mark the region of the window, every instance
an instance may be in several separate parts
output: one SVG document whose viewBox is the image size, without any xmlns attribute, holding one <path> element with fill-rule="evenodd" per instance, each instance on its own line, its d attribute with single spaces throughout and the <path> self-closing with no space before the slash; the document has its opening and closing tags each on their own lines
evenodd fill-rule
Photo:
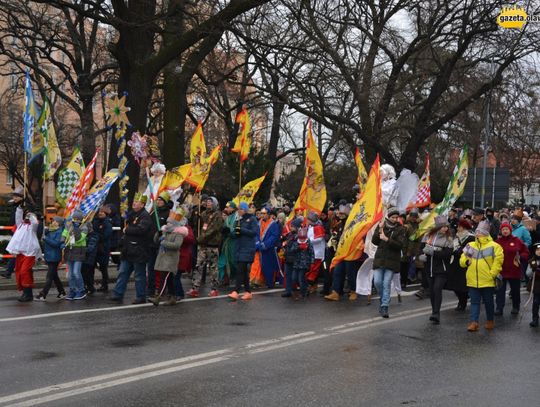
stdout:
<svg viewBox="0 0 540 407">
<path fill-rule="evenodd" d="M 13 185 L 13 176 L 11 172 L 10 171 L 6 171 L 6 184 L 9 185 Z"/>
</svg>

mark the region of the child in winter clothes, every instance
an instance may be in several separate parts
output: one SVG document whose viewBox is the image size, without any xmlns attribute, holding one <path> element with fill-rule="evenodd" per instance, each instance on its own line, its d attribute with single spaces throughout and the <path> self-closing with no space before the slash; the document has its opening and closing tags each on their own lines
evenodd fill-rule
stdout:
<svg viewBox="0 0 540 407">
<path fill-rule="evenodd" d="M 307 294 L 307 289 L 308 285 L 305 276 L 314 261 L 314 251 L 313 246 L 308 237 L 308 230 L 306 227 L 302 227 L 298 230 L 297 239 L 292 241 L 289 250 L 288 248 L 290 254 L 294 255 L 294 260 L 292 278 L 292 283 L 300 285 L 300 293 L 303 299 Z M 300 298 L 296 295 L 293 299 L 297 300 Z"/>
<path fill-rule="evenodd" d="M 33 279 L 32 268 L 35 263 L 36 258 L 42 258 L 41 250 L 37 236 L 38 221 L 36 216 L 32 213 L 27 213 L 23 221 L 23 208 L 17 207 L 15 216 L 17 228 L 6 249 L 11 254 L 16 255 L 15 271 L 18 290 L 24 292 L 18 300 L 20 302 L 28 302 L 33 300 L 33 295 L 32 291 L 33 285 Z"/>
<path fill-rule="evenodd" d="M 540 243 L 535 243 L 532 248 L 532 254 L 530 259 L 529 264 L 531 271 L 528 290 L 530 291 L 532 288 L 533 294 L 532 320 L 529 325 L 532 327 L 538 327 L 539 325 L 540 292 Z"/>
<path fill-rule="evenodd" d="M 44 245 L 44 257 L 48 267 L 45 285 L 43 288 L 35 298 L 37 300 L 44 302 L 53 283 L 54 283 L 58 292 L 57 298 L 61 299 L 65 297 L 66 295 L 64 287 L 58 275 L 58 267 L 62 257 L 61 247 L 62 245 L 62 235 L 64 224 L 64 219 L 58 216 L 55 216 L 45 233 L 42 240 Z"/>
<path fill-rule="evenodd" d="M 86 260 L 87 228 L 82 222 L 84 214 L 79 210 L 75 210 L 71 216 L 71 220 L 67 222 L 64 231 L 62 232 L 64 252 L 64 258 L 67 264 L 68 269 L 69 293 L 65 298 L 67 300 L 78 300 L 86 298 L 86 292 L 84 287 L 84 283 L 81 270 L 83 262 Z"/>
<path fill-rule="evenodd" d="M 282 241 L 283 239 L 284 264 L 285 278 L 286 282 L 285 291 L 281 296 L 285 298 L 292 297 L 293 285 L 293 270 L 296 257 L 296 253 L 292 252 L 292 244 L 297 238 L 298 229 L 302 227 L 304 219 L 302 216 L 298 216 L 291 221 L 288 225 L 286 223 L 283 233 Z"/>
</svg>

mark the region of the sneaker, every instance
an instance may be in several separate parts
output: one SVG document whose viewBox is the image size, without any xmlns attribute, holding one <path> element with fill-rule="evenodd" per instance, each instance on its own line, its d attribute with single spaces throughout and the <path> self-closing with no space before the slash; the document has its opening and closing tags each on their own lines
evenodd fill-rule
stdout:
<svg viewBox="0 0 540 407">
<path fill-rule="evenodd" d="M 46 299 L 46 298 L 43 293 L 40 292 L 36 297 L 35 295 L 35 300 L 38 301 L 45 301 Z"/>
<path fill-rule="evenodd" d="M 214 289 L 213 290 L 212 289 L 208 295 L 210 297 L 215 297 L 219 296 L 219 294 L 218 290 Z"/>
<path fill-rule="evenodd" d="M 436 325 L 440 324 L 440 320 L 439 315 L 433 314 L 432 314 L 429 319 L 432 323 Z"/>
<path fill-rule="evenodd" d="M 385 318 L 389 318 L 388 307 L 386 306 L 382 306 L 380 312 L 382 317 Z"/>
<path fill-rule="evenodd" d="M 74 293 L 70 293 L 64 297 L 64 299 L 70 301 L 74 300 L 75 295 Z"/>
<path fill-rule="evenodd" d="M 73 296 L 73 300 L 81 300 L 87 297 L 87 293 L 85 292 L 81 292 L 81 293 L 77 295 L 74 298 Z"/>
<path fill-rule="evenodd" d="M 239 295 L 237 291 L 234 291 L 230 293 L 229 292 L 228 297 L 231 298 L 233 300 L 237 300 L 239 299 Z"/>
<path fill-rule="evenodd" d="M 64 299 L 66 297 L 66 293 L 64 292 L 60 292 L 59 294 L 58 292 L 57 298 L 60 299 Z"/>
<path fill-rule="evenodd" d="M 186 293 L 186 294 L 192 298 L 199 297 L 199 291 L 197 289 L 193 288 Z"/>
<path fill-rule="evenodd" d="M 253 297 L 252 293 L 250 292 L 245 292 L 241 297 L 242 300 L 251 300 Z"/>
</svg>

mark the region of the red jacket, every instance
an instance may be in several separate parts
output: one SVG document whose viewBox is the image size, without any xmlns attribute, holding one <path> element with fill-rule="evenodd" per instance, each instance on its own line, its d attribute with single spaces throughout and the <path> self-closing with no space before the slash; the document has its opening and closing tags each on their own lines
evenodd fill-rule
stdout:
<svg viewBox="0 0 540 407">
<path fill-rule="evenodd" d="M 178 266 L 178 270 L 182 272 L 187 272 L 191 271 L 192 267 L 193 247 L 195 240 L 194 234 L 192 229 L 189 225 L 185 225 L 188 230 L 188 235 L 184 237 L 182 245 L 180 249 L 180 254 Z"/>
<path fill-rule="evenodd" d="M 520 259 L 522 265 L 528 261 L 529 254 L 527 246 L 517 237 L 511 235 L 507 237 L 501 237 L 495 241 L 502 246 L 504 254 L 504 260 L 501 274 L 503 278 L 512 279 L 517 279 L 521 278 L 522 271 L 520 265 L 517 260 Z"/>
</svg>

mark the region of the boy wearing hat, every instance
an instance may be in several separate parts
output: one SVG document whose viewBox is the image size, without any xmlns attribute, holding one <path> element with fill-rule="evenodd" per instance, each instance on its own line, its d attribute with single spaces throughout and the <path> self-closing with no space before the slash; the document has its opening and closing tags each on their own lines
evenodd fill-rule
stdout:
<svg viewBox="0 0 540 407">
<path fill-rule="evenodd" d="M 487 320 L 484 327 L 488 330 L 492 330 L 494 326 L 494 302 L 495 280 L 502 270 L 502 266 L 504 259 L 504 255 L 502 247 L 493 240 L 490 235 L 490 223 L 487 221 L 481 221 L 477 227 L 475 233 L 475 241 L 468 244 L 465 247 L 460 258 L 460 266 L 467 269 L 466 276 L 471 302 L 470 320 L 467 328 L 469 332 L 474 332 L 479 330 L 479 323 L 480 305 L 482 299 L 485 306 Z"/>
<path fill-rule="evenodd" d="M 86 298 L 86 292 L 82 275 L 82 265 L 86 258 L 87 233 L 88 233 L 87 227 L 83 223 L 83 213 L 77 209 L 72 213 L 71 217 L 62 233 L 64 252 L 64 259 L 68 268 L 68 274 L 69 292 L 65 299 L 68 300 L 80 300 Z"/>
<path fill-rule="evenodd" d="M 308 225 L 308 237 L 313 247 L 314 253 L 314 260 L 306 274 L 306 281 L 308 285 L 308 290 L 310 294 L 316 293 L 317 287 L 317 281 L 322 263 L 325 257 L 326 245 L 326 231 L 316 212 L 310 211 L 307 217 Z M 354 289 L 352 289 L 353 293 Z"/>
<path fill-rule="evenodd" d="M 132 210 L 128 215 L 125 226 L 121 252 L 121 261 L 117 281 L 111 297 L 111 301 L 118 302 L 122 302 L 131 273 L 135 272 L 135 279 L 136 299 L 131 303 L 136 304 L 142 304 L 146 302 L 146 266 L 149 259 L 149 245 L 153 237 L 151 234 L 153 226 L 150 216 L 145 209 L 145 205 L 147 200 L 146 196 L 136 192 L 132 206 Z"/>
<path fill-rule="evenodd" d="M 58 216 L 54 216 L 52 221 L 47 230 L 46 228 L 42 241 L 44 245 L 44 258 L 47 263 L 48 269 L 45 285 L 35 298 L 37 300 L 44 302 L 53 283 L 54 283 L 58 292 L 57 298 L 61 299 L 65 297 L 66 295 L 64 287 L 58 275 L 58 267 L 62 257 L 62 252 L 61 248 L 63 240 L 62 236 L 64 225 L 64 219 Z"/>
</svg>

